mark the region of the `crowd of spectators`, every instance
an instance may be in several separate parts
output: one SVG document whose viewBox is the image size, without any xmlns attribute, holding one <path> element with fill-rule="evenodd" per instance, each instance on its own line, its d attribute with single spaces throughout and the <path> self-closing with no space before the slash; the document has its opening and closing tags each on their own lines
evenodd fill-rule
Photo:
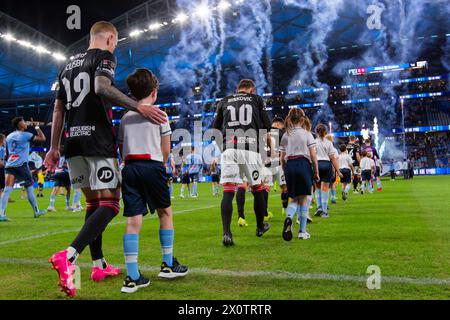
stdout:
<svg viewBox="0 0 450 320">
<path fill-rule="evenodd" d="M 441 133 L 434 135 L 429 135 L 429 142 L 431 145 L 432 151 L 435 158 L 436 166 L 438 168 L 446 168 L 450 167 L 450 136 L 448 132 L 443 132 L 445 133 Z"/>
<path fill-rule="evenodd" d="M 428 168 L 432 167 L 439 168 L 446 168 L 450 167 L 450 136 L 448 132 L 437 132 L 439 133 L 416 134 L 406 136 L 406 141 L 408 156 L 409 159 L 413 159 L 414 161 L 415 168 Z M 433 159 L 428 159 L 427 146 L 432 151 Z"/>
<path fill-rule="evenodd" d="M 406 138 L 406 144 L 408 156 L 408 159 L 414 159 L 414 166 L 417 168 L 428 168 L 429 166 L 426 150 L 426 134 L 419 134 L 415 134 L 407 135 Z"/>
</svg>

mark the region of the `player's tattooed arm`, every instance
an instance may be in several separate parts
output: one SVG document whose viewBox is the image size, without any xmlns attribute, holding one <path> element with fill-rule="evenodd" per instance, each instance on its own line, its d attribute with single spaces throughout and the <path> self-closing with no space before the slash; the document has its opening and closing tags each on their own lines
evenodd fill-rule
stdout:
<svg viewBox="0 0 450 320">
<path fill-rule="evenodd" d="M 99 96 L 107 100 L 112 103 L 120 106 L 126 109 L 133 111 L 137 111 L 137 102 L 130 98 L 119 90 L 113 86 L 111 80 L 104 76 L 95 76 L 95 93 Z"/>
<path fill-rule="evenodd" d="M 110 79 L 104 76 L 95 76 L 95 93 L 99 96 L 107 100 L 112 103 L 125 108 L 126 109 L 140 113 L 146 119 L 155 124 L 162 124 L 167 122 L 167 115 L 157 107 L 139 103 L 130 98 L 114 87 Z"/>
</svg>

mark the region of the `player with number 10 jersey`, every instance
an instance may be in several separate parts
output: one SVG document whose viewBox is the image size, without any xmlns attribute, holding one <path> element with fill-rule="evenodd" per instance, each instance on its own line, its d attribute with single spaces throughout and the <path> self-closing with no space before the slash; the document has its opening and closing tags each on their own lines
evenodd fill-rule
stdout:
<svg viewBox="0 0 450 320">
<path fill-rule="evenodd" d="M 256 94 L 256 88 L 253 80 L 243 79 L 238 86 L 237 93 L 221 100 L 217 107 L 217 116 L 214 124 L 214 128 L 222 131 L 225 140 L 223 145 L 226 150 L 222 153 L 221 166 L 221 182 L 224 186 L 224 192 L 221 206 L 223 229 L 223 244 L 231 247 L 234 243 L 230 227 L 232 216 L 232 203 L 237 184 L 242 184 L 244 176 L 246 177 L 252 189 L 254 197 L 254 208 L 257 220 L 256 236 L 260 237 L 269 230 L 269 225 L 264 223 L 265 205 L 263 181 L 263 164 L 261 154 L 257 152 L 260 148 L 260 142 L 265 138 L 260 136 L 265 129 L 267 134 L 272 126 L 266 111 L 263 99 Z"/>
</svg>

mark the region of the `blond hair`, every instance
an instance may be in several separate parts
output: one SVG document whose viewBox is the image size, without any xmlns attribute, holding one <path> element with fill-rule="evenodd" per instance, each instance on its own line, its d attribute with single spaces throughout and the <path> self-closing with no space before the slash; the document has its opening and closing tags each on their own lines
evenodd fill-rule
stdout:
<svg viewBox="0 0 450 320">
<path fill-rule="evenodd" d="M 116 28 L 112 23 L 104 21 L 98 21 L 100 22 L 96 22 L 91 28 L 90 33 L 90 37 L 93 38 L 103 33 L 111 32 L 112 33 L 116 35 L 118 35 L 118 32 Z"/>
<path fill-rule="evenodd" d="M 311 129 L 311 122 L 309 118 L 308 118 L 303 110 L 298 108 L 294 108 L 290 110 L 288 115 L 285 121 L 285 127 L 288 134 L 290 134 L 293 130 L 295 126 L 299 126 L 306 130 L 306 131 L 310 131 Z"/>
</svg>

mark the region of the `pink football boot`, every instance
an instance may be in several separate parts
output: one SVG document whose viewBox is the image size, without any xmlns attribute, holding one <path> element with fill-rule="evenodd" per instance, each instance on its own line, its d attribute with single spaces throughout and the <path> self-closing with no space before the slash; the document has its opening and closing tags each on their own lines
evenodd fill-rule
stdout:
<svg viewBox="0 0 450 320">
<path fill-rule="evenodd" d="M 95 282 L 100 282 L 104 280 L 105 278 L 110 277 L 114 277 L 118 276 L 121 272 L 120 268 L 109 265 L 108 264 L 107 268 L 103 269 L 99 267 L 93 267 L 92 270 L 91 275 L 91 279 Z"/>
<path fill-rule="evenodd" d="M 73 279 L 73 275 L 75 271 L 75 266 L 71 264 L 67 258 L 67 249 L 54 254 L 49 260 L 49 263 L 51 263 L 53 269 L 57 271 L 59 278 L 59 285 L 61 289 L 67 296 L 71 297 L 75 297 L 75 288 Z"/>
</svg>

